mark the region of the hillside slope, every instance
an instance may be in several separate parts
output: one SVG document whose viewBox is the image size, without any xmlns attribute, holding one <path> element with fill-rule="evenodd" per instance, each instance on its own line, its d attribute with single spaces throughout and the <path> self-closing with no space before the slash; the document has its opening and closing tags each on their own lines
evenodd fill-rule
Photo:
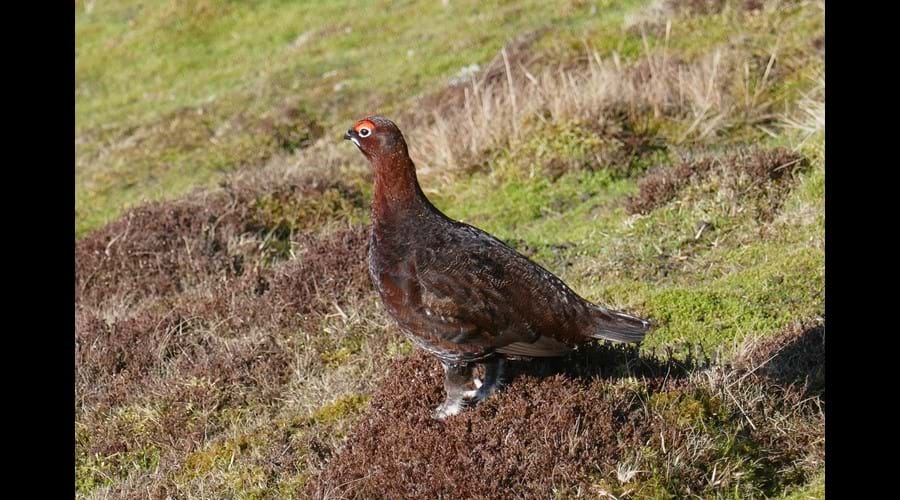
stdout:
<svg viewBox="0 0 900 500">
<path fill-rule="evenodd" d="M 79 497 L 222 497 L 523 496 L 665 498 L 700 496 L 823 498 L 824 473 L 824 3 L 788 1 L 568 2 L 552 9 L 543 3 L 407 2 L 402 6 L 343 4 L 197 2 L 76 4 L 76 178 L 76 486 Z M 652 318 L 658 326 L 638 349 L 593 345 L 560 362 L 518 367 L 518 376 L 501 395 L 443 425 L 426 418 L 441 392 L 436 363 L 413 350 L 382 312 L 366 275 L 365 250 L 371 175 L 361 155 L 338 137 L 355 118 L 375 109 L 394 118 L 408 138 L 425 192 L 446 214 L 486 229 L 549 268 L 586 298 Z M 390 30 L 366 29 L 391 18 Z"/>
</svg>

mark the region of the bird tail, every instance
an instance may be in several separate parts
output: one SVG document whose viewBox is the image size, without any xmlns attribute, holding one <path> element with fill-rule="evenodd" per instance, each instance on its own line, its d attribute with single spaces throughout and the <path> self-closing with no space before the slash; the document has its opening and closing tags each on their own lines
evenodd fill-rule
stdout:
<svg viewBox="0 0 900 500">
<path fill-rule="evenodd" d="M 652 325 L 650 321 L 639 318 L 624 313 L 606 309 L 596 306 L 594 316 L 596 320 L 591 331 L 586 333 L 589 337 L 622 343 L 641 342 Z"/>
</svg>

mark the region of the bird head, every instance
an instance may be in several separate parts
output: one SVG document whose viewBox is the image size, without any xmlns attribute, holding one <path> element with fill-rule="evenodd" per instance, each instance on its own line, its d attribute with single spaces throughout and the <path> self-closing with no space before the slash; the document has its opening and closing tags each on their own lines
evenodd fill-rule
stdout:
<svg viewBox="0 0 900 500">
<path fill-rule="evenodd" d="M 358 148 L 370 161 L 382 157 L 400 154 L 407 155 L 407 146 L 400 130 L 392 121 L 380 116 L 369 116 L 356 122 L 354 126 L 346 132 L 344 138 L 353 142 Z"/>
</svg>

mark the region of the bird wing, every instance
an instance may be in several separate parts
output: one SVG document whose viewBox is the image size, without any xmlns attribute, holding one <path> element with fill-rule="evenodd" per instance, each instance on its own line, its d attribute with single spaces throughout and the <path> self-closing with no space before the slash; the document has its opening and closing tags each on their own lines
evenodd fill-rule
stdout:
<svg viewBox="0 0 900 500">
<path fill-rule="evenodd" d="M 582 300 L 557 278 L 487 233 L 465 224 L 457 223 L 439 238 L 419 248 L 416 254 L 416 277 L 420 291 L 423 324 L 445 341 L 478 344 L 526 356 L 541 356 L 558 355 L 567 350 L 559 334 L 574 331 L 573 317 Z M 466 332 L 456 332 L 456 324 L 472 326 Z M 543 337 L 554 337 L 536 344 Z"/>
<path fill-rule="evenodd" d="M 417 275 L 420 289 L 421 307 L 420 317 L 423 324 L 431 333 L 439 336 L 444 340 L 456 343 L 475 343 L 486 346 L 495 347 L 497 343 L 498 332 L 507 332 L 515 323 L 498 290 L 482 277 L 475 273 L 456 270 L 448 273 L 425 270 Z"/>
</svg>

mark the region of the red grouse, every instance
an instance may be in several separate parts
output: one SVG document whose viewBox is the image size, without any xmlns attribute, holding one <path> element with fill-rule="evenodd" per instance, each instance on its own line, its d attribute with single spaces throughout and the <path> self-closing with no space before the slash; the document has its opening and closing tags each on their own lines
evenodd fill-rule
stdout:
<svg viewBox="0 0 900 500">
<path fill-rule="evenodd" d="M 363 154 L 375 169 L 371 233 L 368 254 L 370 276 L 388 312 L 411 340 L 441 361 L 445 374 L 446 401 L 435 410 L 434 416 L 442 420 L 491 395 L 500 384 L 506 357 L 523 358 L 561 356 L 571 351 L 574 345 L 596 339 L 624 342 L 641 342 L 650 326 L 650 322 L 590 303 L 571 290 L 559 278 L 490 235 L 470 225 L 450 219 L 433 206 L 421 190 L 403 135 L 393 122 L 375 115 L 358 121 L 345 135 Z M 473 379 L 473 366 L 484 365 L 484 381 Z"/>
</svg>

